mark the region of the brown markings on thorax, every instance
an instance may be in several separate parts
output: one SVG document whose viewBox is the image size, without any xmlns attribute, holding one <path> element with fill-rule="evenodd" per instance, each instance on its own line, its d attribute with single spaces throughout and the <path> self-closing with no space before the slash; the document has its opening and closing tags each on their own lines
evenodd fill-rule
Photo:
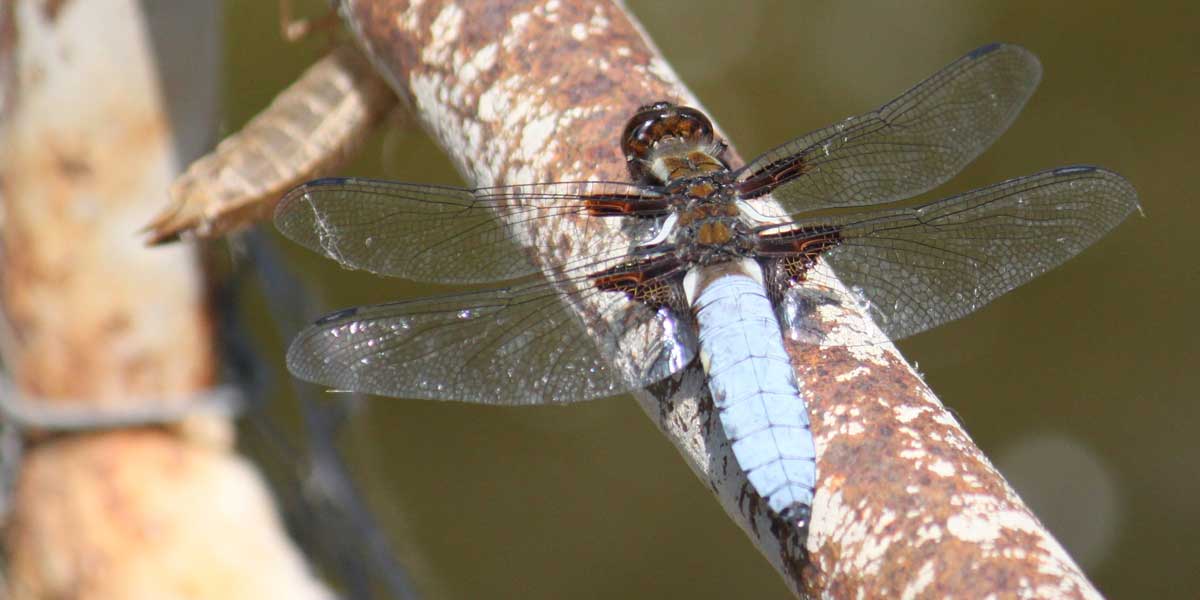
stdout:
<svg viewBox="0 0 1200 600">
<path fill-rule="evenodd" d="M 733 232 L 729 225 L 729 220 L 738 217 L 739 211 L 735 205 L 726 203 L 713 203 L 711 204 L 700 204 L 680 213 L 677 226 L 687 227 L 698 223 L 695 240 L 699 243 L 705 245 L 718 245 L 730 242 L 733 236 Z"/>
<path fill-rule="evenodd" d="M 665 155 L 658 158 L 667 166 L 668 180 L 674 180 L 705 175 L 725 170 L 726 166 L 718 159 L 705 152 L 697 150 L 678 155 Z"/>
</svg>

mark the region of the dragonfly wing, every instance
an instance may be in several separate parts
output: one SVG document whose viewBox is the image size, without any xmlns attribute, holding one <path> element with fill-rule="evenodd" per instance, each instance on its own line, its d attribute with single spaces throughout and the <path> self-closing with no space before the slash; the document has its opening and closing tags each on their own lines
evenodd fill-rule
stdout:
<svg viewBox="0 0 1200 600">
<path fill-rule="evenodd" d="M 1033 92 L 1041 76 L 1041 65 L 1032 53 L 1016 45 L 992 44 L 969 53 L 874 112 L 853 117 L 803 136 L 763 154 L 739 170 L 739 191 L 745 199 L 770 193 L 789 215 L 821 208 L 885 203 L 921 194 L 948 180 L 990 145 L 1011 124 Z"/>
<path fill-rule="evenodd" d="M 1065 262 L 1111 230 L 1138 206 L 1137 195 L 1130 183 L 1115 173 L 1094 167 L 1066 167 L 1011 180 L 916 207 L 882 210 L 866 215 L 812 220 L 815 227 L 836 232 L 829 249 L 821 254 L 842 282 L 863 296 L 875 321 L 891 339 L 899 339 L 963 317 L 1010 290 Z M 809 283 L 821 284 L 815 271 Z"/>
<path fill-rule="evenodd" d="M 618 230 L 623 219 L 591 217 L 586 202 L 607 199 L 633 203 L 658 196 L 656 192 L 630 184 L 614 182 L 568 182 L 471 189 L 356 178 L 327 178 L 307 182 L 288 192 L 277 206 L 274 219 L 278 229 L 289 238 L 352 269 L 362 269 L 376 274 L 440 283 L 473 283 L 508 280 L 537 272 L 525 248 L 546 241 L 537 239 L 539 232 L 548 231 L 551 219 L 567 219 L 590 240 L 590 260 L 601 262 L 627 254 L 631 246 L 631 238 Z"/>
<path fill-rule="evenodd" d="M 621 294 L 580 286 L 582 292 L 562 298 L 559 285 L 535 284 L 349 309 L 328 315 L 303 331 L 288 350 L 288 368 L 300 378 L 342 389 L 406 398 L 449 399 L 500 405 L 567 403 L 623 393 L 663 379 L 683 368 L 693 357 L 696 345 L 691 328 L 679 324 L 668 309 L 652 309 Z"/>
</svg>

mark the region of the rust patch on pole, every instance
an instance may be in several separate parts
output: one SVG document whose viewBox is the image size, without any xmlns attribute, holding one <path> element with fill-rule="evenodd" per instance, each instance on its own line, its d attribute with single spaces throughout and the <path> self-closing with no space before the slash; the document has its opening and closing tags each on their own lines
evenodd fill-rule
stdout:
<svg viewBox="0 0 1200 600">
<path fill-rule="evenodd" d="M 807 549 L 801 546 L 794 529 L 774 518 L 736 467 L 707 395 L 685 381 L 668 381 L 635 397 L 796 594 L 833 597 L 968 596 L 1094 597 L 1098 595 L 1073 562 L 1030 513 L 911 368 L 842 289 L 840 302 L 824 312 L 819 327 L 831 342 L 826 346 L 789 346 L 798 379 L 805 382 L 817 446 L 818 486 Z M 626 120 L 638 106 L 660 100 L 700 106 L 619 3 L 552 0 L 475 3 L 342 0 L 341 11 L 369 57 L 441 145 L 467 181 L 479 186 L 585 179 L 625 180 L 625 167 L 617 143 Z M 579 253 L 588 236 L 604 233 L 562 220 L 526 236 L 532 257 Z"/>
<path fill-rule="evenodd" d="M 623 9 L 616 4 L 587 2 L 499 2 L 477 3 L 425 2 L 412 7 L 406 2 L 367 2 L 347 0 L 341 8 L 370 58 L 402 97 L 413 106 L 431 134 L 442 144 L 466 179 L 478 185 L 590 178 L 624 181 L 626 174 L 618 137 L 629 117 L 639 105 L 662 99 L 693 104 L 696 100 L 679 85 L 669 66 L 652 49 Z"/>
<path fill-rule="evenodd" d="M 819 577 L 813 584 L 827 596 L 862 595 L 869 597 L 937 597 L 979 593 L 1027 597 L 1100 597 L 1058 542 L 1047 532 L 927 386 L 893 348 L 870 356 L 845 348 L 820 348 L 792 346 L 793 357 L 811 395 L 820 474 L 810 545 Z"/>
</svg>

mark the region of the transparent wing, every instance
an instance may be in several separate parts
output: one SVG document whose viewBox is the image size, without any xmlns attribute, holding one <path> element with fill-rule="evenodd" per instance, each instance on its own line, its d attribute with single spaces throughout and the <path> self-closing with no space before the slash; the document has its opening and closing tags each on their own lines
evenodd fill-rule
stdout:
<svg viewBox="0 0 1200 600">
<path fill-rule="evenodd" d="M 471 189 L 354 178 L 325 178 L 305 183 L 288 192 L 277 205 L 274 221 L 285 236 L 348 267 L 378 274 L 431 282 L 470 283 L 507 280 L 536 272 L 522 247 L 536 242 L 541 218 L 573 219 L 579 229 L 613 226 L 614 219 L 590 216 L 585 201 L 629 203 L 659 198 L 655 191 L 630 184 L 615 182 L 566 182 Z M 629 238 L 606 232 L 588 238 L 590 260 L 621 257 L 630 250 Z"/>
<path fill-rule="evenodd" d="M 769 192 L 789 214 L 834 206 L 854 206 L 895 201 L 923 193 L 948 180 L 984 150 L 1011 124 L 1035 89 L 1042 71 L 1036 56 L 1019 46 L 994 43 L 971 52 L 874 112 L 856 116 L 791 141 L 760 156 L 738 171 L 739 189 L 743 198 L 754 198 Z"/>
<path fill-rule="evenodd" d="M 916 207 L 879 211 L 870 215 L 809 220 L 804 224 L 838 230 L 839 241 L 819 257 L 827 261 L 842 282 L 864 295 L 873 318 L 890 338 L 899 339 L 963 317 L 1001 295 L 1068 260 L 1112 229 L 1138 206 L 1137 195 L 1130 183 L 1115 173 L 1094 167 L 1067 167 L 1018 178 Z"/>
<path fill-rule="evenodd" d="M 603 397 L 641 388 L 670 376 L 692 360 L 696 346 L 691 327 L 680 325 L 668 309 L 656 310 L 629 300 L 624 294 L 596 290 L 580 280 L 579 293 L 562 295 L 559 287 L 543 283 L 349 309 L 329 315 L 303 331 L 288 349 L 288 369 L 300 378 L 342 389 L 406 398 L 447 399 L 502 405 L 564 403 Z"/>
</svg>

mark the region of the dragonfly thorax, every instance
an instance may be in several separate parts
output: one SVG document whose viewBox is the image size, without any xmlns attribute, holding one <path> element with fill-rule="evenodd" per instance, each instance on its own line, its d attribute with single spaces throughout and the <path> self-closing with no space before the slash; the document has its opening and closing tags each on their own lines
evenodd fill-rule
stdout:
<svg viewBox="0 0 1200 600">
<path fill-rule="evenodd" d="M 747 256 L 754 250 L 754 226 L 742 215 L 732 190 L 724 178 L 698 177 L 674 182 L 671 187 L 679 187 L 687 191 L 680 195 L 674 226 L 671 236 L 676 255 L 684 264 L 705 265 Z"/>
</svg>

